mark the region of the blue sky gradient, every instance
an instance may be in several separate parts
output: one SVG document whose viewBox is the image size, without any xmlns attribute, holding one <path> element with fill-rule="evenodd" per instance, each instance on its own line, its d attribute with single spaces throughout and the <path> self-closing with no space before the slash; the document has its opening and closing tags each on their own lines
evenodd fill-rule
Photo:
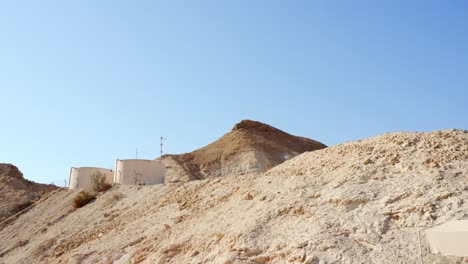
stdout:
<svg viewBox="0 0 468 264">
<path fill-rule="evenodd" d="M 468 5 L 466 1 L 49 1 L 18 1 L 0 2 L 0 111 L 2 118 L 0 129 L 0 161 L 16 164 L 28 179 L 61 185 L 68 176 L 70 167 L 91 166 L 113 167 L 116 159 L 135 158 L 135 148 L 139 148 L 139 158 L 153 159 L 159 155 L 159 136 L 167 137 L 165 152 L 174 154 L 188 152 L 212 142 L 230 130 L 234 124 L 243 119 L 259 120 L 291 133 L 315 139 L 331 145 L 394 131 L 427 131 L 451 128 L 468 129 Z"/>
</svg>

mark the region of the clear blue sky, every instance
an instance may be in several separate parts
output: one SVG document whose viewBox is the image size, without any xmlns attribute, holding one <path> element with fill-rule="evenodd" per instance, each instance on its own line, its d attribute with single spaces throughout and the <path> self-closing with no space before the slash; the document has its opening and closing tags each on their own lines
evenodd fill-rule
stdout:
<svg viewBox="0 0 468 264">
<path fill-rule="evenodd" d="M 135 158 L 135 147 L 139 148 L 139 158 L 153 159 L 159 155 L 159 136 L 166 136 L 166 153 L 182 153 L 192 151 L 215 140 L 231 129 L 234 124 L 243 119 L 254 119 L 270 124 L 292 134 L 309 137 L 331 145 L 393 131 L 427 131 L 451 128 L 468 129 L 468 5 L 466 1 L 169 1 L 18 1 L 0 2 L 0 162 L 14 163 L 31 180 L 62 185 L 72 166 L 92 166 L 113 167 L 115 159 Z"/>
</svg>

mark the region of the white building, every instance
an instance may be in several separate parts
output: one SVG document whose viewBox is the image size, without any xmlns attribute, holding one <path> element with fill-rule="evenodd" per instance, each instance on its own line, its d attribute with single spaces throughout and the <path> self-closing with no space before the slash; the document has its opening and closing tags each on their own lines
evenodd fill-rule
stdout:
<svg viewBox="0 0 468 264">
<path fill-rule="evenodd" d="M 164 178 L 165 168 L 163 164 L 159 161 L 153 160 L 131 159 L 125 160 L 118 160 L 116 161 L 114 177 L 114 183 L 126 185 L 151 185 L 160 184 L 164 182 Z"/>
<path fill-rule="evenodd" d="M 69 189 L 89 189 L 93 187 L 93 183 L 91 177 L 93 174 L 100 173 L 105 176 L 104 182 L 112 185 L 114 176 L 114 171 L 110 169 L 105 168 L 89 167 L 80 167 L 78 168 L 72 167 L 70 171 L 69 184 Z"/>
</svg>

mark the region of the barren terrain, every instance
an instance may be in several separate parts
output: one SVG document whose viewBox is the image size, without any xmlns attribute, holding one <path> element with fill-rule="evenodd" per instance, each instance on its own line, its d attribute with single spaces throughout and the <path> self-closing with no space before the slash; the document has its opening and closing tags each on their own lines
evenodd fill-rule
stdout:
<svg viewBox="0 0 468 264">
<path fill-rule="evenodd" d="M 0 232 L 0 263 L 422 263 L 461 263 L 465 259 L 431 254 L 425 244 L 424 228 L 449 220 L 465 218 L 467 210 L 468 132 L 460 130 L 446 130 L 427 133 L 392 133 L 305 153 L 270 170 L 266 173 L 213 178 L 188 182 L 151 186 L 116 186 L 100 196 L 93 202 L 79 209 L 72 209 L 71 204 L 76 192 L 61 190 L 38 204 Z"/>
</svg>

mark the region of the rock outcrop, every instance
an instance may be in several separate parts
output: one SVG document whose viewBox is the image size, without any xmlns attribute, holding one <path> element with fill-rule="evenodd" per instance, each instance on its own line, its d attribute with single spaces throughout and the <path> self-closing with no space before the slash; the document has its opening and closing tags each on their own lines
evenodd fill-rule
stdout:
<svg viewBox="0 0 468 264">
<path fill-rule="evenodd" d="M 23 178 L 23 174 L 19 171 L 17 167 L 13 165 L 0 163 L 0 222 L 1 222 L 10 216 L 18 212 L 32 204 L 35 201 L 40 198 L 41 195 L 57 188 L 56 186 L 36 183 Z"/>
<path fill-rule="evenodd" d="M 326 148 L 324 144 L 307 138 L 294 136 L 266 124 L 255 121 L 248 120 L 244 120 L 234 126 L 232 130 L 216 141 L 202 148 L 189 153 L 178 155 L 166 155 L 162 157 L 162 161 L 166 166 L 166 182 L 185 181 L 219 176 L 240 175 L 264 172 L 273 167 L 304 152 Z"/>
</svg>

